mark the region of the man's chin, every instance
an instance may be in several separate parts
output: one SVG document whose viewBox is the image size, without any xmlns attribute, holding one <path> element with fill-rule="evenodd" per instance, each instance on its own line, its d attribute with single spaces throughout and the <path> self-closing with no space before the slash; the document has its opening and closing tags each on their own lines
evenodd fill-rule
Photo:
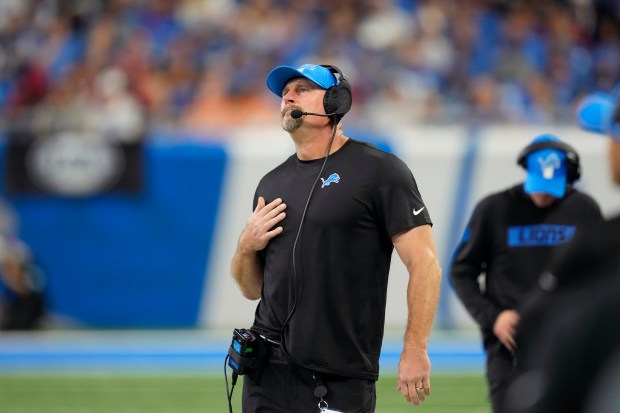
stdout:
<svg viewBox="0 0 620 413">
<path fill-rule="evenodd" d="M 300 128 L 302 121 L 301 119 L 295 119 L 288 117 L 284 117 L 282 123 L 282 127 L 284 131 L 288 132 L 292 132 Z"/>
</svg>

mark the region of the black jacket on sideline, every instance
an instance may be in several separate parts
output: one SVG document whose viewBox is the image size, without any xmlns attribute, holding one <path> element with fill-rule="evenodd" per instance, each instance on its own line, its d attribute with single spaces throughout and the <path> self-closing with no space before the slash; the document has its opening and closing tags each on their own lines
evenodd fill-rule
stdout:
<svg viewBox="0 0 620 413">
<path fill-rule="evenodd" d="M 462 240 L 455 252 L 450 273 L 452 286 L 465 307 L 481 328 L 486 347 L 497 341 L 492 331 L 496 319 L 500 312 L 507 309 L 519 310 L 533 286 L 537 285 L 539 277 L 552 251 L 563 246 L 586 227 L 603 220 L 599 206 L 590 196 L 570 188 L 566 190 L 566 195 L 547 208 L 538 208 L 520 184 L 488 196 L 479 202 L 475 208 Z M 479 281 L 480 274 L 484 274 L 482 285 Z"/>
</svg>

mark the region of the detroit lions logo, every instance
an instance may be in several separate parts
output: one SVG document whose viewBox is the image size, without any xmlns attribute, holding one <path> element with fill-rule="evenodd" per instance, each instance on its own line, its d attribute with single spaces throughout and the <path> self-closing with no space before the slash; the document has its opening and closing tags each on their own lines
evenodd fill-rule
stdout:
<svg viewBox="0 0 620 413">
<path fill-rule="evenodd" d="M 298 70 L 303 73 L 304 72 L 307 70 L 309 71 L 313 71 L 316 69 L 316 65 L 312 64 L 303 64 Z"/>
<path fill-rule="evenodd" d="M 561 165 L 561 161 L 559 157 L 556 153 L 551 153 L 545 158 L 540 157 L 537 159 L 542 171 L 542 174 L 545 179 L 553 179 L 555 172 L 555 170 L 560 169 Z"/>
<path fill-rule="evenodd" d="M 340 179 L 340 176 L 336 173 L 332 173 L 326 180 L 322 178 L 321 177 L 322 184 L 321 188 L 325 188 L 324 187 L 329 185 L 332 183 L 338 183 Z"/>
</svg>

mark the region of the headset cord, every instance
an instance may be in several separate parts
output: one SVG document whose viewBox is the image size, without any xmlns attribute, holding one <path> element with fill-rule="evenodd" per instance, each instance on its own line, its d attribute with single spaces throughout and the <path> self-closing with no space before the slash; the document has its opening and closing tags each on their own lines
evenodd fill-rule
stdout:
<svg viewBox="0 0 620 413">
<path fill-rule="evenodd" d="M 295 254 L 297 245 L 302 229 L 309 204 L 318 181 L 320 178 L 323 172 L 330 153 L 335 136 L 339 120 L 335 116 L 334 120 L 334 124 L 330 140 L 325 157 L 320 170 L 311 188 L 304 208 L 297 233 L 294 242 L 292 255 L 294 280 L 295 281 L 294 290 L 295 291 L 293 304 L 291 309 L 280 330 L 280 336 L 282 336 L 285 328 L 296 308 L 297 298 L 297 275 Z"/>
<path fill-rule="evenodd" d="M 224 372 L 226 388 L 227 399 L 228 401 L 229 413 L 233 413 L 232 404 L 232 397 L 235 386 L 237 381 L 238 376 L 239 375 L 235 372 L 232 373 L 232 384 L 229 392 L 228 380 L 227 375 L 227 363 L 231 355 L 227 355 L 224 362 Z"/>
<path fill-rule="evenodd" d="M 317 183 L 323 172 L 327 162 L 332 147 L 336 132 L 339 119 L 334 118 L 334 124 L 330 140 L 324 160 L 310 191 L 304 208 L 297 233 L 294 242 L 292 255 L 293 263 L 293 269 L 295 284 L 295 290 L 297 290 L 297 275 L 295 255 L 297 245 L 302 229 L 308 207 Z M 224 372 L 227 398 L 228 402 L 229 413 L 233 413 L 232 404 L 232 397 L 236 383 L 239 375 L 235 372 L 232 373 L 232 378 L 230 390 L 229 389 L 227 373 L 227 366 L 230 355 L 226 355 L 224 363 Z M 292 307 L 280 331 L 280 335 L 282 335 L 287 324 L 295 311 L 297 300 L 297 294 L 295 294 L 295 299 Z"/>
</svg>

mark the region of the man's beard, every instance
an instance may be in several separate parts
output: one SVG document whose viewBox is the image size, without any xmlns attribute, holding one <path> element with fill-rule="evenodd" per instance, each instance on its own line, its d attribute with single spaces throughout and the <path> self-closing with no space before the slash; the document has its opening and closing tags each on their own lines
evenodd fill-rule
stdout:
<svg viewBox="0 0 620 413">
<path fill-rule="evenodd" d="M 289 116 L 286 116 L 282 118 L 282 128 L 287 132 L 291 132 L 297 129 L 301 126 L 302 122 L 302 118 L 298 118 L 296 119 Z"/>
</svg>

